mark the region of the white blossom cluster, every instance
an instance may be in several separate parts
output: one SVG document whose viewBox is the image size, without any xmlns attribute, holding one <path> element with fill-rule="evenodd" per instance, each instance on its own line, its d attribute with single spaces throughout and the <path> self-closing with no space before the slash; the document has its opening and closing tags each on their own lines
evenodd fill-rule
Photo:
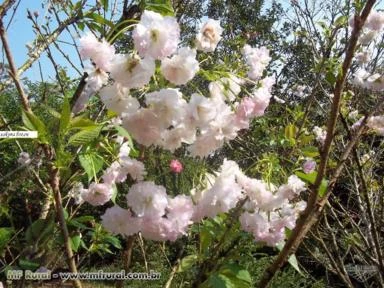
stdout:
<svg viewBox="0 0 384 288">
<path fill-rule="evenodd" d="M 306 204 L 303 200 L 296 203 L 291 201 L 303 191 L 306 190 L 305 183 L 300 180 L 297 176 L 293 175 L 288 178 L 288 183 L 283 185 L 278 188 L 261 180 L 250 178 L 243 174 L 243 173 L 235 162 L 225 160 L 216 178 L 211 177 L 207 183 L 205 190 L 193 193 L 196 204 L 193 219 L 195 221 L 199 221 L 205 217 L 214 217 L 220 213 L 224 213 L 235 207 L 241 199 L 248 198 L 243 207 L 243 212 L 240 217 L 240 222 L 244 230 L 252 233 L 256 241 L 265 242 L 267 245 L 274 246 L 285 238 L 285 228 L 294 229 L 296 219 L 299 212 L 305 209 Z"/>
<path fill-rule="evenodd" d="M 303 201 L 293 201 L 301 192 L 306 190 L 305 184 L 297 176 L 293 175 L 288 178 L 288 183 L 277 188 L 260 180 L 246 177 L 235 162 L 225 160 L 217 175 L 207 175 L 208 179 L 205 184 L 205 189 L 200 190 L 196 188 L 190 193 L 194 196 L 179 195 L 173 198 L 168 195 L 164 187 L 149 181 L 141 181 L 131 187 L 126 197 L 128 209 L 124 209 L 116 205 L 107 209 L 102 218 L 102 225 L 112 233 L 128 236 L 139 232 L 147 239 L 162 241 L 168 240 L 174 241 L 181 236 L 186 234 L 188 228 L 192 223 L 201 221 L 205 217 L 214 217 L 220 213 L 225 213 L 236 207 L 239 201 L 248 197 L 246 202 L 241 208 L 243 212 L 239 218 L 243 229 L 253 234 L 256 241 L 264 242 L 268 245 L 274 246 L 285 238 L 285 228 L 293 229 L 299 212 L 305 209 L 306 205 Z"/>
<path fill-rule="evenodd" d="M 240 92 L 243 81 L 232 75 L 209 84 L 210 98 L 197 93 L 185 96 L 176 88 L 167 88 L 146 94 L 144 103 L 140 104 L 138 100 L 130 95 L 130 89 L 142 88 L 149 83 L 156 70 L 155 60 L 161 60 L 160 70 L 165 79 L 175 85 L 183 85 L 193 79 L 199 69 L 199 64 L 196 58 L 196 50 L 188 47 L 178 47 L 180 40 L 180 29 L 174 17 L 166 16 L 150 11 L 145 11 L 133 32 L 134 43 L 138 54 L 115 54 L 114 48 L 104 40 L 98 41 L 92 34 L 88 34 L 80 40 L 81 54 L 84 59 L 90 58 L 95 66 L 94 73 L 88 72 L 87 84 L 94 83 L 91 90 L 99 90 L 108 80 L 107 71 L 115 83 L 101 89 L 100 96 L 107 108 L 119 114 L 122 120 L 122 125 L 133 137 L 137 142 L 145 146 L 156 145 L 171 151 L 181 147 L 183 143 L 188 144 L 191 155 L 203 157 L 211 154 L 226 142 L 235 138 L 239 130 L 248 128 L 251 118 L 263 115 L 271 97 L 271 90 L 274 80 L 270 78 L 259 79 L 270 59 L 269 52 L 265 47 L 255 48 L 246 45 L 244 49 L 245 58 L 251 69 L 250 79 L 259 80 L 258 87 L 239 103 L 236 99 Z M 202 26 L 196 37 L 197 49 L 206 52 L 213 52 L 221 39 L 222 29 L 218 21 L 210 19 Z M 81 100 L 82 106 L 87 96 Z"/>
<path fill-rule="evenodd" d="M 355 55 L 355 59 L 357 63 L 360 67 L 354 74 L 353 83 L 357 86 L 374 91 L 384 91 L 384 76 L 378 73 L 374 73 L 366 70 L 367 68 L 365 67 L 371 59 L 373 51 L 368 47 L 372 42 L 376 38 L 382 33 L 384 26 L 384 12 L 371 11 L 363 27 L 362 35 L 360 35 L 359 40 L 361 47 L 361 51 Z M 354 17 L 351 17 L 349 21 L 350 26 L 353 27 L 354 25 Z"/>
<path fill-rule="evenodd" d="M 241 129 L 248 129 L 252 118 L 263 115 L 270 102 L 271 90 L 275 80 L 271 77 L 262 78 L 265 69 L 271 59 L 268 49 L 264 47 L 256 48 L 245 45 L 243 55 L 249 69 L 248 76 L 256 86 L 247 96 L 238 101 L 244 81 L 231 74 L 209 84 L 209 98 L 196 92 L 185 96 L 173 85 L 184 85 L 194 78 L 199 69 L 196 50 L 188 47 L 180 47 L 180 28 L 175 18 L 161 15 L 151 11 L 144 11 L 132 34 L 136 52 L 129 54 L 116 54 L 114 47 L 103 40 L 99 41 L 94 35 L 88 34 L 80 40 L 80 51 L 82 58 L 92 60 L 93 67 L 88 73 L 86 91 L 100 91 L 100 97 L 106 107 L 119 115 L 114 124 L 122 125 L 138 143 L 147 147 L 153 145 L 172 151 L 187 143 L 190 155 L 202 157 L 209 155 L 219 148 L 227 141 L 234 139 Z M 274 245 L 284 239 L 284 227 L 293 228 L 297 213 L 305 206 L 292 204 L 291 200 L 305 189 L 304 184 L 295 176 L 291 176 L 286 184 L 277 189 L 259 180 L 246 177 L 234 161 L 224 161 L 219 173 L 211 177 L 212 184 L 194 193 L 193 199 L 189 196 L 181 195 L 170 197 L 163 186 L 144 180 L 146 173 L 143 163 L 130 158 L 127 143 L 122 143 L 118 160 L 112 163 L 102 176 L 102 182 L 89 184 L 88 190 L 81 188 L 81 198 L 92 205 L 103 205 L 111 199 L 115 184 L 125 181 L 128 175 L 137 182 L 130 189 L 127 195 L 127 209 L 115 205 L 108 209 L 102 217 L 103 226 L 111 232 L 128 236 L 140 232 L 145 238 L 155 240 L 175 240 L 186 233 L 189 225 L 206 217 L 215 217 L 218 213 L 226 212 L 235 207 L 240 200 L 248 196 L 248 200 L 244 207 L 244 212 L 240 218 L 243 228 L 253 234 L 256 240 L 265 242 L 269 245 Z M 205 52 L 214 52 L 220 40 L 223 30 L 218 21 L 209 19 L 201 28 L 196 37 L 196 49 Z M 143 89 L 151 80 L 156 71 L 160 71 L 163 77 L 171 83 L 171 87 L 145 93 L 140 101 L 131 95 L 131 89 Z M 80 109 L 90 94 L 80 97 Z"/>
<path fill-rule="evenodd" d="M 144 181 L 133 185 L 126 196 L 129 209 L 124 209 L 116 205 L 111 208 L 108 208 L 102 218 L 102 223 L 105 228 L 113 233 L 127 236 L 135 234 L 139 232 L 147 239 L 159 241 L 163 241 L 167 240 L 174 241 L 181 236 L 185 234 L 188 227 L 192 223 L 191 219 L 193 214 L 193 202 L 189 196 L 181 195 L 172 198 L 167 195 L 165 188 L 148 181 Z"/>
<path fill-rule="evenodd" d="M 253 48 L 249 45 L 245 45 L 243 49 L 243 54 L 249 67 L 248 77 L 253 80 L 257 80 L 261 78 L 264 70 L 270 62 L 271 58 L 269 55 L 269 51 L 266 47 L 254 48 Z"/>
</svg>

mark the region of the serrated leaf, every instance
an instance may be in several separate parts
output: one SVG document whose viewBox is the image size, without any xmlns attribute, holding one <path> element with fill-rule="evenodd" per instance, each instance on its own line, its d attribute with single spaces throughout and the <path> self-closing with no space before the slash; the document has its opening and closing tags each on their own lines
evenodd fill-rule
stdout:
<svg viewBox="0 0 384 288">
<path fill-rule="evenodd" d="M 69 102 L 67 97 L 65 97 L 63 103 L 63 105 L 60 119 L 60 123 L 59 134 L 62 136 L 64 136 L 67 130 L 68 126 L 70 122 L 71 111 Z"/>
<path fill-rule="evenodd" d="M 48 144 L 48 140 L 46 127 L 42 121 L 34 114 L 32 112 L 24 111 L 23 109 L 22 114 L 22 119 L 23 123 L 27 129 L 38 132 L 38 136 L 39 142 L 44 144 Z"/>
<path fill-rule="evenodd" d="M 61 114 L 57 111 L 51 107 L 50 107 L 46 105 L 42 104 L 42 107 L 50 114 L 54 117 L 58 119 L 62 118 L 61 117 Z"/>
<path fill-rule="evenodd" d="M 96 174 L 100 171 L 103 166 L 104 162 L 103 158 L 99 155 L 95 153 L 85 153 L 83 154 L 79 154 L 79 161 L 81 165 L 87 174 L 88 176 L 88 181 L 90 182 Z"/>
<path fill-rule="evenodd" d="M 78 233 L 77 235 L 70 237 L 70 241 L 71 247 L 74 252 L 77 252 L 80 245 L 81 239 L 80 235 Z"/>
<path fill-rule="evenodd" d="M 120 241 L 117 237 L 111 236 L 107 236 L 106 235 L 105 240 L 116 248 L 119 249 L 123 248 L 122 247 L 120 243 Z"/>
<path fill-rule="evenodd" d="M 76 133 L 70 137 L 68 141 L 68 145 L 75 145 L 73 146 L 79 145 L 83 145 L 88 143 L 92 141 L 98 137 L 102 128 L 101 126 L 94 126 L 92 127 L 88 127 L 87 130 L 83 130 Z"/>
<path fill-rule="evenodd" d="M 90 13 L 86 15 L 85 14 L 85 18 L 88 18 L 93 20 L 97 23 L 99 24 L 108 26 L 112 28 L 114 27 L 114 24 L 110 21 L 106 19 L 100 15 L 96 13 Z M 88 25 L 90 24 L 92 23 L 88 23 Z"/>
<path fill-rule="evenodd" d="M 220 275 L 225 275 L 229 280 L 230 278 L 231 282 L 235 284 L 235 287 L 242 287 L 246 288 L 250 287 L 252 280 L 250 275 L 248 271 L 241 266 L 237 264 L 233 263 L 229 264 L 226 264 L 222 267 L 221 267 L 219 271 Z"/>
<path fill-rule="evenodd" d="M 93 121 L 89 119 L 85 118 L 82 117 L 84 116 L 79 116 L 72 119 L 71 118 L 70 125 L 70 129 L 82 129 L 97 126 L 97 124 Z"/>
<path fill-rule="evenodd" d="M 170 0 L 148 0 L 146 1 L 142 1 L 146 4 L 144 4 L 144 9 L 146 10 L 150 10 L 158 13 L 164 16 L 175 16 L 174 10 L 172 4 Z"/>
<path fill-rule="evenodd" d="M 289 257 L 288 261 L 291 266 L 300 274 L 303 276 L 305 275 L 301 272 L 301 271 L 299 267 L 297 259 L 294 253 Z M 284 243 L 280 243 L 275 246 L 281 251 L 283 249 L 284 245 Z"/>
<path fill-rule="evenodd" d="M 224 275 L 220 274 L 213 274 L 203 283 L 201 287 L 208 288 L 237 288 L 231 281 L 229 278 Z"/>
<path fill-rule="evenodd" d="M 198 258 L 197 255 L 189 255 L 185 257 L 181 260 L 181 261 L 178 267 L 177 272 L 184 272 L 192 268 L 195 263 L 196 263 Z"/>
</svg>

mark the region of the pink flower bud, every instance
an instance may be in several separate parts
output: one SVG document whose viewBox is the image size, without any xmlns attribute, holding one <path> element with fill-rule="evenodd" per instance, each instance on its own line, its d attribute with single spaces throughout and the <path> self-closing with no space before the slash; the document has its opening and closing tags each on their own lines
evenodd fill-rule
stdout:
<svg viewBox="0 0 384 288">
<path fill-rule="evenodd" d="M 316 166 L 316 162 L 314 160 L 310 159 L 309 159 L 305 161 L 303 165 L 303 171 L 307 174 L 311 173 L 315 170 Z"/>
<path fill-rule="evenodd" d="M 170 164 L 170 168 L 172 172 L 177 173 L 181 173 L 183 169 L 182 163 L 176 159 L 172 160 L 171 160 Z"/>
</svg>

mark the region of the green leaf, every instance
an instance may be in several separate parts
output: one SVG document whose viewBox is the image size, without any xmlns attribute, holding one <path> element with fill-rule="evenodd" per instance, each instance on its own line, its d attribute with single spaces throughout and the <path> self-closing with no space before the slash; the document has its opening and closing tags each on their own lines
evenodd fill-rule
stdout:
<svg viewBox="0 0 384 288">
<path fill-rule="evenodd" d="M 78 28 L 82 31 L 84 31 L 85 26 L 84 22 L 77 22 L 77 24 Z"/>
<path fill-rule="evenodd" d="M 83 116 L 77 116 L 79 117 L 72 118 L 70 122 L 70 129 L 85 129 L 91 127 L 97 126 L 97 124 L 93 121 L 89 119 L 83 118 Z"/>
<path fill-rule="evenodd" d="M 293 144 L 295 143 L 295 139 L 297 131 L 298 130 L 296 126 L 292 124 L 290 124 L 285 127 L 285 138 L 289 140 Z"/>
<path fill-rule="evenodd" d="M 198 258 L 197 255 L 189 255 L 185 257 L 181 260 L 181 261 L 179 266 L 177 272 L 184 272 L 192 268 L 195 263 L 196 263 Z"/>
<path fill-rule="evenodd" d="M 61 117 L 61 114 L 51 107 L 47 106 L 48 105 L 41 104 L 44 109 L 50 114 L 54 117 L 58 119 L 62 118 Z"/>
<path fill-rule="evenodd" d="M 317 172 L 313 172 L 308 174 L 298 171 L 294 173 L 297 175 L 295 176 L 297 176 L 302 180 L 308 183 L 313 184 L 314 184 L 315 180 L 317 176 Z"/>
<path fill-rule="evenodd" d="M 319 189 L 318 194 L 320 197 L 324 197 L 327 192 L 328 185 L 328 181 L 326 179 L 322 179 Z"/>
<path fill-rule="evenodd" d="M 67 220 L 69 216 L 69 215 L 66 209 L 64 207 L 63 209 L 64 219 Z"/>
<path fill-rule="evenodd" d="M 308 183 L 313 184 L 314 184 L 317 177 L 317 173 L 316 171 L 308 174 L 298 171 L 294 173 L 302 180 Z M 318 194 L 321 198 L 322 197 L 326 194 L 328 186 L 328 181 L 324 178 L 323 178 L 320 185 L 318 192 Z"/>
<path fill-rule="evenodd" d="M 74 226 L 72 227 L 83 229 L 87 229 L 87 226 L 73 219 L 68 221 L 67 220 L 67 225 L 70 226 Z"/>
<path fill-rule="evenodd" d="M 107 110 L 107 118 L 110 119 L 114 118 L 118 116 L 119 116 L 119 114 L 111 110 Z"/>
<path fill-rule="evenodd" d="M 114 24 L 110 21 L 106 19 L 100 15 L 96 13 L 89 13 L 85 15 L 85 18 L 88 18 L 93 20 L 97 23 L 101 25 L 105 25 L 110 27 L 113 28 L 114 26 Z M 87 23 L 88 25 L 92 23 Z"/>
<path fill-rule="evenodd" d="M 107 12 L 108 10 L 109 4 L 109 0 L 101 0 L 101 2 L 105 11 Z"/>
<path fill-rule="evenodd" d="M 30 225 L 26 231 L 25 237 L 28 244 L 34 245 L 39 241 L 43 242 L 49 238 L 50 237 L 51 237 L 54 230 L 54 223 L 53 219 L 38 219 Z"/>
<path fill-rule="evenodd" d="M 158 13 L 163 15 L 164 16 L 175 16 L 175 13 L 172 4 L 170 0 L 149 0 L 145 1 L 141 1 L 144 2 L 144 10 L 150 10 Z"/>
<path fill-rule="evenodd" d="M 113 182 L 112 187 L 112 193 L 111 200 L 115 205 L 116 203 L 116 199 L 118 192 L 117 187 Z"/>
<path fill-rule="evenodd" d="M 220 275 L 225 275 L 234 285 L 235 283 L 235 287 L 242 287 L 246 288 L 250 287 L 252 280 L 250 275 L 248 271 L 241 266 L 237 264 L 233 263 L 229 264 L 226 264 L 222 267 L 221 267 L 219 271 Z"/>
<path fill-rule="evenodd" d="M 319 154 L 318 148 L 314 146 L 308 146 L 303 148 L 302 147 L 302 151 L 304 156 L 313 158 L 318 156 Z"/>
<path fill-rule="evenodd" d="M 31 261 L 26 259 L 20 259 L 18 262 L 19 267 L 24 270 L 31 270 L 33 271 L 39 268 L 40 266 L 40 264 L 36 262 Z"/>
<path fill-rule="evenodd" d="M 95 153 L 85 153 L 83 154 L 79 154 L 79 161 L 81 165 L 87 174 L 88 176 L 88 181 L 90 182 L 96 174 L 100 171 L 103 166 L 104 162 L 103 158 L 99 155 Z"/>
<path fill-rule="evenodd" d="M 31 112 L 25 111 L 23 109 L 22 114 L 22 120 L 25 127 L 29 130 L 38 132 L 38 136 L 39 142 L 44 144 L 48 144 L 48 140 L 46 127 L 42 121 L 35 115 Z"/>
<path fill-rule="evenodd" d="M 129 145 L 131 149 L 134 149 L 134 147 L 132 139 L 129 133 L 126 129 L 121 126 L 116 125 L 113 127 L 117 130 L 117 134 L 120 136 L 124 136 L 123 137 L 127 138 Z"/>
<path fill-rule="evenodd" d="M 328 83 L 333 86 L 335 83 L 337 79 L 333 72 L 332 71 L 328 71 L 326 74 L 325 78 Z"/>
<path fill-rule="evenodd" d="M 76 220 L 76 221 L 81 223 L 90 222 L 94 220 L 94 217 L 92 216 L 81 216 L 73 219 Z"/>
<path fill-rule="evenodd" d="M 60 169 L 68 169 L 68 166 L 73 159 L 73 157 L 71 153 L 63 150 L 61 146 L 57 151 L 56 149 L 56 161 L 54 162 L 56 167 Z"/>
<path fill-rule="evenodd" d="M 297 259 L 294 253 L 289 257 L 288 261 L 291 266 L 300 274 L 303 276 L 305 275 L 301 272 L 301 271 L 299 267 Z M 283 248 L 285 244 L 283 243 L 278 243 L 276 247 L 281 251 Z"/>
<path fill-rule="evenodd" d="M 71 111 L 69 102 L 67 97 L 65 97 L 64 100 L 61 114 L 60 121 L 59 135 L 62 137 L 64 136 L 67 131 L 68 126 L 70 122 L 71 115 Z"/>
<path fill-rule="evenodd" d="M 339 17 L 335 20 L 335 25 L 340 27 L 345 25 L 347 23 L 348 19 L 348 17 L 344 15 Z"/>
<path fill-rule="evenodd" d="M 7 245 L 11 238 L 14 232 L 13 228 L 9 227 L 1 227 L 0 230 L 0 254 L 2 254 L 4 249 Z"/>
<path fill-rule="evenodd" d="M 119 239 L 116 237 L 109 235 L 105 237 L 105 240 L 116 248 L 119 249 L 123 248 L 122 247 Z"/>
<path fill-rule="evenodd" d="M 70 241 L 72 249 L 75 252 L 77 252 L 80 245 L 81 239 L 80 235 L 78 233 L 77 235 L 70 237 Z"/>
<path fill-rule="evenodd" d="M 93 31 L 98 31 L 99 33 L 103 33 L 103 27 L 102 29 L 101 25 L 98 24 L 93 22 L 87 22 L 87 26 Z"/>
<path fill-rule="evenodd" d="M 237 288 L 231 281 L 229 278 L 224 275 L 220 274 L 213 274 L 200 286 L 203 288 Z"/>
<path fill-rule="evenodd" d="M 88 143 L 92 141 L 98 137 L 102 128 L 102 126 L 95 126 L 91 127 L 88 127 L 87 130 L 83 130 L 71 136 L 68 141 L 68 145 L 75 145 L 73 146 L 79 145 L 83 145 Z"/>
</svg>

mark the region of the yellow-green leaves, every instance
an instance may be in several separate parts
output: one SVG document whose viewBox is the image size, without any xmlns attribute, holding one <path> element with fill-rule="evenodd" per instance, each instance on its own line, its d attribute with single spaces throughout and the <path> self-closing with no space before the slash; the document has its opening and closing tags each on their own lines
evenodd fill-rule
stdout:
<svg viewBox="0 0 384 288">
<path fill-rule="evenodd" d="M 44 123 L 32 112 L 24 111 L 22 111 L 22 120 L 24 125 L 27 129 L 28 130 L 33 131 L 37 131 L 38 133 L 38 138 L 39 143 L 46 144 L 48 144 L 49 140 L 49 139 L 46 127 Z"/>
<path fill-rule="evenodd" d="M 294 173 L 302 180 L 308 183 L 313 185 L 314 184 L 317 177 L 317 172 L 313 172 L 308 174 L 303 173 L 303 172 L 298 171 Z M 321 198 L 322 197 L 326 194 L 328 186 L 328 182 L 324 177 L 321 182 L 320 186 L 318 190 L 318 194 Z"/>
</svg>

